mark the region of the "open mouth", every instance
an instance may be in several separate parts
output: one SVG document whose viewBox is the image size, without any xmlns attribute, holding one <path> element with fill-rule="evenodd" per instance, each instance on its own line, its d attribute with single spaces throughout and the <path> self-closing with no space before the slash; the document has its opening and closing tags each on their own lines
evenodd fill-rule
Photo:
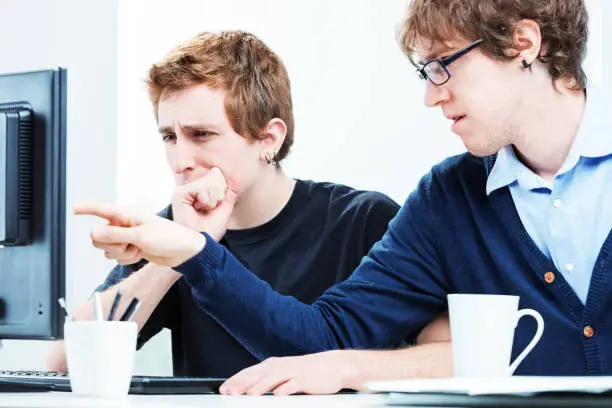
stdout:
<svg viewBox="0 0 612 408">
<path fill-rule="evenodd" d="M 459 125 L 465 120 L 466 116 L 467 115 L 455 115 L 453 116 L 449 116 L 449 120 L 450 119 L 452 123 L 451 130 L 452 132 L 457 133 L 459 132 Z"/>
<path fill-rule="evenodd" d="M 454 125 L 458 123 L 466 117 L 466 115 L 459 115 L 457 116 L 453 116 L 450 118 Z"/>
</svg>

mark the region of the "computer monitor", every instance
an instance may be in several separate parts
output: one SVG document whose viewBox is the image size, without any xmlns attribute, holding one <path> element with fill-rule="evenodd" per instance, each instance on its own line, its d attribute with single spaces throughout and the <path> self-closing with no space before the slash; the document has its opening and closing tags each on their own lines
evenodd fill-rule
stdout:
<svg viewBox="0 0 612 408">
<path fill-rule="evenodd" d="M 45 339 L 62 338 L 64 318 L 57 299 L 64 296 L 65 284 L 66 140 L 66 88 L 67 74 L 65 69 L 53 69 L 0 75 L 0 339 Z"/>
</svg>

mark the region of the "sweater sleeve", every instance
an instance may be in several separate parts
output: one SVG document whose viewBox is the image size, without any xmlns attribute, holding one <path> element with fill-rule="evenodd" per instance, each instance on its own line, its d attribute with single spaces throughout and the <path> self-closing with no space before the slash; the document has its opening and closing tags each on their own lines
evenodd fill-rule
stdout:
<svg viewBox="0 0 612 408">
<path fill-rule="evenodd" d="M 199 306 L 208 313 L 260 360 L 272 356 L 297 355 L 341 348 L 386 348 L 395 346 L 408 336 L 413 336 L 445 308 L 448 283 L 446 282 L 435 244 L 435 220 L 430 211 L 432 176 L 426 175 L 389 225 L 389 229 L 380 241 L 376 243 L 349 279 L 330 288 L 311 305 L 303 304 L 293 297 L 280 295 L 267 284 L 252 274 L 228 251 L 209 237 L 201 252 L 175 269 L 184 275 Z"/>
</svg>

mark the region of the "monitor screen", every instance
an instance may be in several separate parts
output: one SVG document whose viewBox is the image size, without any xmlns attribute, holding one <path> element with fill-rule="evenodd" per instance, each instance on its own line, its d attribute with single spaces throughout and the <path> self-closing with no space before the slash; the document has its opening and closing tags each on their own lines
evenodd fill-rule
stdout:
<svg viewBox="0 0 612 408">
<path fill-rule="evenodd" d="M 56 300 L 64 296 L 65 286 L 66 134 L 66 69 L 53 69 L 0 75 L 0 339 L 50 339 L 63 337 L 63 313 Z"/>
</svg>

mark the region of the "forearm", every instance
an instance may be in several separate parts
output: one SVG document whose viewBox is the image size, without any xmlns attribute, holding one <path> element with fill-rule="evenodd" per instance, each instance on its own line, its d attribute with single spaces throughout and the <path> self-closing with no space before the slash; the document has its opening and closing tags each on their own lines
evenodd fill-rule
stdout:
<svg viewBox="0 0 612 408">
<path fill-rule="evenodd" d="M 393 380 L 411 378 L 432 378 L 449 377 L 453 375 L 451 342 L 442 342 L 421 345 L 403 349 L 379 351 L 361 350 L 355 350 L 339 351 L 345 354 L 348 369 L 345 376 L 345 387 L 362 390 L 366 389 L 363 385 L 367 381 Z"/>
<path fill-rule="evenodd" d="M 207 239 L 206 246 L 215 250 L 201 253 L 176 269 L 184 273 L 186 281 L 191 287 L 194 300 L 200 307 L 214 318 L 246 348 L 261 360 L 271 356 L 299 355 L 336 348 L 336 344 L 319 311 L 309 305 L 303 304 L 293 297 L 281 295 L 253 274 L 223 247 Z"/>
<path fill-rule="evenodd" d="M 127 307 L 130 301 L 135 297 L 139 299 L 141 304 L 131 320 L 137 323 L 138 329 L 140 331 L 167 292 L 181 276 L 170 268 L 160 266 L 153 264 L 147 264 L 141 269 L 131 275 L 112 287 L 100 293 L 105 320 L 107 317 L 118 289 L 122 291 L 123 295 L 115 313 L 114 319 L 118 320 Z M 93 320 L 93 299 L 89 299 L 88 301 L 83 303 L 76 308 L 73 313 L 75 320 Z"/>
<path fill-rule="evenodd" d="M 376 349 L 394 347 L 400 344 L 403 338 L 420 329 L 433 319 L 443 305 L 443 296 L 414 294 L 413 288 L 428 282 L 415 276 L 409 284 L 400 271 L 404 270 L 402 263 L 389 264 L 390 268 L 373 259 L 369 259 L 362 263 L 349 279 L 334 286 L 327 291 L 312 305 L 302 303 L 294 297 L 281 295 L 269 285 L 251 273 L 225 248 L 213 241 L 208 242 L 200 253 L 175 269 L 184 274 L 187 283 L 191 286 L 194 299 L 199 306 L 214 318 L 247 349 L 262 361 L 271 356 L 293 356 L 343 348 L 358 349 Z M 389 249 L 383 248 L 385 258 L 395 257 Z"/>
</svg>

